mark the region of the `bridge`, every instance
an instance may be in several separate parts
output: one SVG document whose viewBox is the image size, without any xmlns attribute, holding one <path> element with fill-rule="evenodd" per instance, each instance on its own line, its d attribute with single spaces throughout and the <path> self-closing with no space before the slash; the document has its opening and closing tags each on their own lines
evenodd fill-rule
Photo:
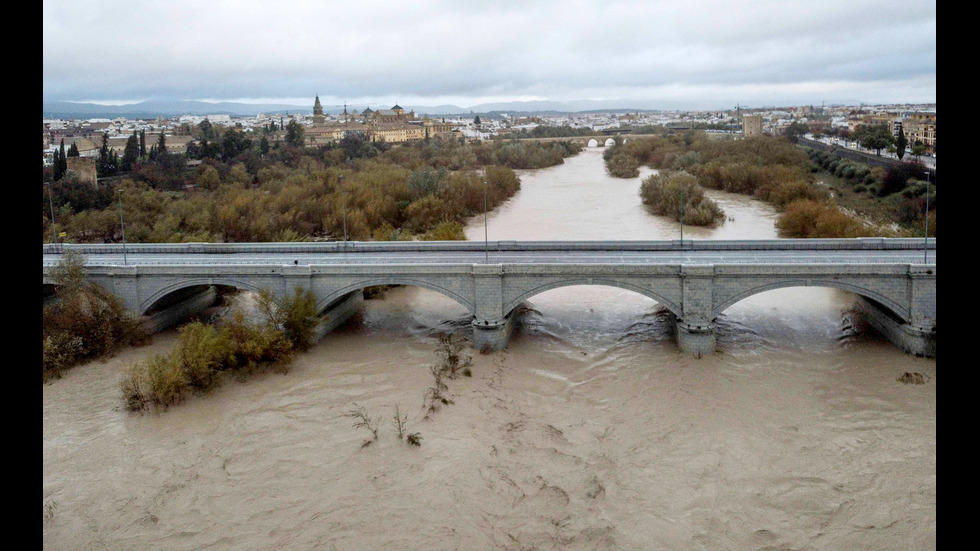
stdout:
<svg viewBox="0 0 980 551">
<path fill-rule="evenodd" d="M 161 329 L 212 303 L 215 285 L 247 290 L 267 289 L 283 298 L 296 288 L 309 289 L 315 295 L 321 318 L 319 337 L 345 321 L 356 309 L 366 287 L 381 285 L 411 285 L 433 290 L 455 300 L 472 314 L 475 348 L 506 348 L 520 304 L 546 290 L 575 285 L 599 285 L 628 289 L 658 302 L 673 315 L 679 349 L 698 355 L 715 351 L 715 320 L 727 307 L 755 294 L 779 288 L 813 286 L 837 288 L 855 293 L 867 319 L 893 342 L 912 354 L 935 356 L 936 287 L 936 240 L 864 238 L 860 239 L 788 239 L 745 241 L 703 241 L 393 242 L 328 242 L 312 243 L 43 245 L 43 282 L 47 296 L 55 283 L 50 274 L 65 250 L 72 249 L 86 255 L 86 277 L 116 295 L 133 315 L 146 316 L 151 329 Z"/>
<path fill-rule="evenodd" d="M 518 138 L 514 141 L 534 141 L 544 143 L 568 141 L 574 143 L 584 146 L 593 147 L 600 146 L 607 147 L 615 144 L 615 138 L 619 137 L 623 143 L 627 143 L 633 140 L 658 136 L 658 134 L 632 134 L 627 131 L 616 131 L 616 132 L 585 136 L 553 137 L 529 138 Z M 509 140 L 506 135 L 499 137 L 502 140 Z"/>
</svg>

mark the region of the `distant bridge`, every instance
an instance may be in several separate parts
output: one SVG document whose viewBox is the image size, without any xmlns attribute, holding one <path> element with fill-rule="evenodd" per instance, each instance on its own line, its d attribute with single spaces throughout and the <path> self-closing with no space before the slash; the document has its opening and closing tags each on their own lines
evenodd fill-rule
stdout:
<svg viewBox="0 0 980 551">
<path fill-rule="evenodd" d="M 50 272 L 67 248 L 87 255 L 86 277 L 118 296 L 133 315 L 148 315 L 158 329 L 213 301 L 215 284 L 247 290 L 268 289 L 282 298 L 298 287 L 313 291 L 322 318 L 321 335 L 340 324 L 354 311 L 365 287 L 380 285 L 410 285 L 430 289 L 455 300 L 473 315 L 474 347 L 504 348 L 508 341 L 518 305 L 544 291 L 572 285 L 601 285 L 627 289 L 657 301 L 674 315 L 680 349 L 699 355 L 715 351 L 714 320 L 728 307 L 755 294 L 778 288 L 816 286 L 844 289 L 859 295 L 871 322 L 904 350 L 921 355 L 935 355 L 936 283 L 936 240 L 902 239 L 869 238 L 738 241 L 562 241 L 540 242 L 479 242 L 371 242 L 199 244 L 136 244 L 124 245 L 43 245 L 43 281 L 47 295 L 55 283 Z"/>
<path fill-rule="evenodd" d="M 623 143 L 627 143 L 632 140 L 657 136 L 659 134 L 634 134 L 624 131 L 617 131 L 597 135 L 585 136 L 555 137 L 529 138 L 520 138 L 515 141 L 535 141 L 545 143 L 567 141 L 590 147 L 603 146 L 612 146 L 615 142 L 615 138 L 618 137 L 622 139 Z M 507 136 L 501 136 L 500 139 L 507 140 Z"/>
</svg>

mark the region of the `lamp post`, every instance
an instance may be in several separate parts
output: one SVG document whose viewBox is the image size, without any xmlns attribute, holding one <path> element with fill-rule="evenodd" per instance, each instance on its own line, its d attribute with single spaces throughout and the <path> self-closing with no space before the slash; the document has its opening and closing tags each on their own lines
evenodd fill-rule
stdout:
<svg viewBox="0 0 980 551">
<path fill-rule="evenodd" d="M 124 265 L 128 265 L 126 246 L 125 230 L 123 216 L 122 191 L 121 185 L 118 186 L 119 196 L 119 208 L 121 229 L 122 235 L 123 247 Z"/>
<path fill-rule="evenodd" d="M 346 249 L 347 238 L 346 217 L 346 199 L 344 191 L 343 182 L 343 176 L 341 173 L 338 177 L 338 181 L 340 185 L 340 189 L 342 198 L 342 214 L 343 220 L 344 242 L 344 248 Z"/>
<path fill-rule="evenodd" d="M 488 194 L 488 183 L 485 178 L 484 182 L 485 194 L 484 208 L 485 228 L 485 263 L 489 264 L 488 233 L 487 216 Z"/>
<path fill-rule="evenodd" d="M 927 170 L 926 174 L 927 178 L 926 205 L 925 208 L 925 217 L 924 240 L 924 263 L 928 263 L 927 257 L 928 255 L 928 232 L 929 210 L 930 177 L 930 174 Z"/>
<path fill-rule="evenodd" d="M 680 233 L 681 249 L 683 249 L 684 240 L 683 239 L 684 214 L 685 204 L 685 190 L 683 185 L 681 185 L 681 206 L 680 229 Z"/>
<path fill-rule="evenodd" d="M 44 183 L 47 185 L 49 194 L 49 203 L 51 211 L 51 217 L 53 232 L 54 243 L 57 244 L 58 242 L 58 237 L 56 227 L 55 217 L 53 205 L 53 191 L 52 193 L 50 182 Z"/>
</svg>

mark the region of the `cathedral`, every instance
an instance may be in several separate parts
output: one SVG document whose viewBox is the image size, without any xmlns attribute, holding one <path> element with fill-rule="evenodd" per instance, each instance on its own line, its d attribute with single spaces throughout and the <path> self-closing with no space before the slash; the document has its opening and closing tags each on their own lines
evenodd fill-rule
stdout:
<svg viewBox="0 0 980 551">
<path fill-rule="evenodd" d="M 319 145 L 340 140 L 350 133 L 359 133 L 372 141 L 382 141 L 393 143 L 424 140 L 430 138 L 450 138 L 453 132 L 452 124 L 434 121 L 426 117 L 417 120 L 414 110 L 406 113 L 404 109 L 396 103 L 391 109 L 373 110 L 368 107 L 359 115 L 356 110 L 349 114 L 345 105 L 342 120 L 331 124 L 327 123 L 318 95 L 316 95 L 313 110 L 313 126 L 306 130 L 306 145 Z"/>
</svg>

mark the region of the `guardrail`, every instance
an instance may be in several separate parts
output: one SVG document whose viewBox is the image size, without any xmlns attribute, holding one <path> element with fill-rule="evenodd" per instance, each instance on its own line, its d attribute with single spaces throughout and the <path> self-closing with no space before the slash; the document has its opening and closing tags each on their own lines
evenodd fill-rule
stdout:
<svg viewBox="0 0 980 551">
<path fill-rule="evenodd" d="M 488 242 L 470 241 L 325 242 L 212 243 L 159 243 L 117 244 L 43 244 L 43 254 L 59 254 L 70 249 L 85 254 L 122 254 L 123 250 L 131 254 L 182 254 L 321 253 L 433 252 L 444 251 L 481 252 L 488 248 L 491 252 L 526 251 L 665 251 L 689 250 L 694 251 L 755 250 L 922 250 L 925 240 L 918 238 L 856 238 L 852 239 L 783 239 L 761 240 L 683 240 L 643 241 L 494 241 Z M 936 238 L 929 238 L 927 248 L 936 250 Z"/>
</svg>

